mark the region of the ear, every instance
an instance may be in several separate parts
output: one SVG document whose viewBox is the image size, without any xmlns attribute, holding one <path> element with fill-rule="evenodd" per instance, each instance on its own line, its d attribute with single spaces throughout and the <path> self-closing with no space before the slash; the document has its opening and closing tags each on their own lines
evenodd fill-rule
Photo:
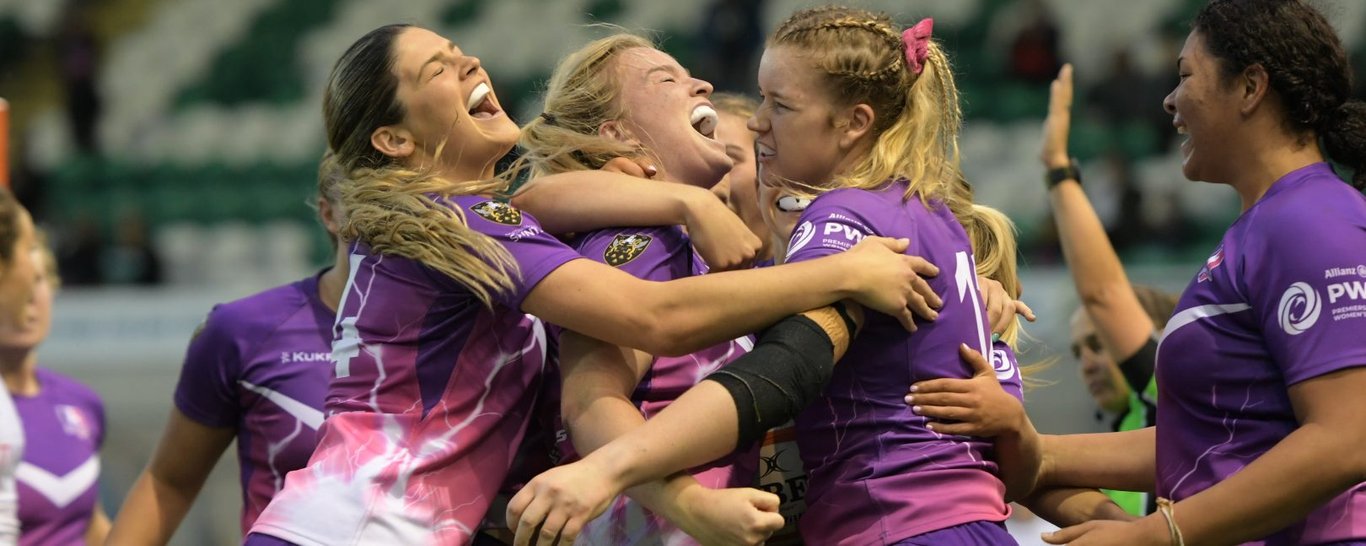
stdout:
<svg viewBox="0 0 1366 546">
<path fill-rule="evenodd" d="M 1240 113 L 1246 116 L 1252 114 L 1263 102 L 1270 88 L 1269 77 L 1265 68 L 1259 64 L 1253 64 L 1245 69 L 1238 79 L 1240 95 Z"/>
<path fill-rule="evenodd" d="M 599 129 L 599 136 L 610 139 L 626 143 L 638 144 L 638 141 L 624 122 L 617 120 L 610 120 L 603 123 Z"/>
<path fill-rule="evenodd" d="M 870 105 L 864 103 L 860 103 L 847 108 L 836 121 L 836 127 L 842 132 L 840 136 L 839 145 L 842 149 L 851 149 L 863 138 L 872 132 L 876 116 Z"/>
<path fill-rule="evenodd" d="M 320 196 L 317 199 L 317 206 L 320 219 L 327 231 L 335 237 L 340 233 L 342 219 L 338 213 L 339 211 L 327 199 Z"/>
<path fill-rule="evenodd" d="M 416 147 L 415 140 L 409 131 L 395 126 L 384 126 L 373 130 L 371 137 L 371 143 L 374 148 L 386 156 L 396 158 L 402 158 L 412 155 Z"/>
</svg>

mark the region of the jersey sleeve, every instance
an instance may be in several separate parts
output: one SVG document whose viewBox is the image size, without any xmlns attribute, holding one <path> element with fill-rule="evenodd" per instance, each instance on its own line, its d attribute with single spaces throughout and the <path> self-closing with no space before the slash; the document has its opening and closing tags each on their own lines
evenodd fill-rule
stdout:
<svg viewBox="0 0 1366 546">
<path fill-rule="evenodd" d="M 212 427 L 235 427 L 241 417 L 238 401 L 237 377 L 242 373 L 241 351 L 234 334 L 232 314 L 222 306 L 217 306 L 209 315 L 193 336 L 188 347 L 174 396 L 175 405 L 184 415 L 201 424 Z"/>
<path fill-rule="evenodd" d="M 868 198 L 865 192 L 841 190 L 820 196 L 803 212 L 791 237 L 787 253 L 787 262 L 796 262 L 809 260 L 831 255 L 848 250 L 867 236 L 882 234 L 867 215 L 870 210 L 876 210 L 879 204 Z"/>
<path fill-rule="evenodd" d="M 1007 343 L 1000 341 L 995 341 L 992 346 L 992 353 L 990 357 L 990 363 L 1003 390 L 1019 400 L 1023 400 L 1023 382 L 1022 373 L 1014 350 Z"/>
<path fill-rule="evenodd" d="M 575 247 L 583 257 L 614 267 L 642 279 L 660 281 L 666 281 L 688 275 L 688 271 L 678 269 L 686 266 L 687 262 L 678 263 L 675 259 L 680 250 L 691 252 L 687 240 L 677 228 L 615 228 L 595 231 L 575 241 Z"/>
<path fill-rule="evenodd" d="M 1346 215 L 1326 206 L 1320 215 L 1283 214 L 1258 224 L 1266 226 L 1259 234 L 1260 244 L 1251 249 L 1260 260 L 1244 263 L 1245 292 L 1260 324 L 1271 355 L 1289 385 L 1347 368 L 1366 365 L 1366 346 L 1361 335 L 1366 331 L 1366 219 Z"/>
<path fill-rule="evenodd" d="M 560 266 L 581 256 L 565 244 L 543 230 L 533 216 L 506 203 L 472 196 L 461 196 L 451 199 L 452 205 L 461 207 L 469 227 L 492 238 L 504 246 L 518 265 L 519 273 L 515 278 L 512 293 L 501 295 L 500 302 L 512 309 L 520 309 L 523 301 L 539 282 Z"/>
</svg>

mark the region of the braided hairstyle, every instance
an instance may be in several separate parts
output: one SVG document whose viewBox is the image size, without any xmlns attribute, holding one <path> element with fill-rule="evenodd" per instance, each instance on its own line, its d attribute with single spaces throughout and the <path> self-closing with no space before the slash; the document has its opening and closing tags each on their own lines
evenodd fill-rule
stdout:
<svg viewBox="0 0 1366 546">
<path fill-rule="evenodd" d="M 1352 185 L 1358 189 L 1366 189 L 1366 103 L 1352 98 L 1353 77 L 1350 63 L 1341 41 L 1325 17 L 1302 0 L 1213 0 L 1197 14 L 1192 26 L 1204 39 L 1207 48 L 1219 61 L 1224 81 L 1230 81 L 1251 66 L 1259 65 L 1266 71 L 1270 85 L 1282 102 L 1286 112 L 1284 123 L 1287 129 L 1308 139 L 1320 137 L 1328 157 L 1354 170 Z"/>
<path fill-rule="evenodd" d="M 906 199 L 917 193 L 923 201 L 940 198 L 967 228 L 970 224 L 972 192 L 960 169 L 958 138 L 962 123 L 962 111 L 947 54 L 934 42 L 928 43 L 928 56 L 919 75 L 909 68 L 900 29 L 887 15 L 849 7 L 828 6 L 798 11 L 781 24 L 769 39 L 766 46 L 796 48 L 822 76 L 828 97 L 838 105 L 868 104 L 875 113 L 873 131 L 875 142 L 872 151 L 836 181 L 836 187 L 877 188 L 898 177 L 909 181 Z"/>
</svg>

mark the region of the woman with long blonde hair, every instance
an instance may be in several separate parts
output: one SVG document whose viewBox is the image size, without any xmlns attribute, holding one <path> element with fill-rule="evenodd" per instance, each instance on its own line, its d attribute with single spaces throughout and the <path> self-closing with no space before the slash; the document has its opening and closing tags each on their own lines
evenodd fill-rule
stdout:
<svg viewBox="0 0 1366 546">
<path fill-rule="evenodd" d="M 964 228 L 974 217 L 970 194 L 958 168 L 957 133 L 961 118 L 952 76 L 945 53 L 931 41 L 928 21 L 901 32 L 888 18 L 856 9 L 832 7 L 798 11 L 770 36 L 758 76 L 764 102 L 749 124 L 758 134 L 758 156 L 765 181 L 814 199 L 801 215 L 786 252 L 789 263 L 843 253 L 868 236 L 906 236 L 913 241 L 909 251 L 942 266 L 931 286 L 947 296 L 933 323 L 922 324 L 913 336 L 897 328 L 893 318 L 871 312 L 814 401 L 774 391 L 770 375 L 738 373 L 738 363 L 716 372 L 648 423 L 591 454 L 575 467 L 556 468 L 529 483 L 509 506 L 510 518 L 524 528 L 538 525 L 573 536 L 580 521 L 602 508 L 605 494 L 735 447 L 734 439 L 751 440 L 754 426 L 783 413 L 775 398 L 798 408 L 797 437 L 809 476 L 806 512 L 800 524 L 804 540 L 819 544 L 1013 544 L 1001 523 L 1008 515 L 1004 497 L 1029 492 L 1038 466 L 1037 436 L 1016 399 L 1012 420 L 994 442 L 945 434 L 904 402 L 907 387 L 923 379 L 972 376 L 984 367 L 992 373 L 1019 378 L 1012 363 L 994 371 L 981 355 L 990 353 L 990 328 L 982 308 L 970 240 Z"/>
<path fill-rule="evenodd" d="M 479 60 L 433 32 L 408 25 L 389 25 L 370 32 L 346 50 L 332 71 L 323 107 L 329 146 L 348 175 L 340 190 L 351 268 L 334 327 L 333 376 L 325 402 L 327 417 L 319 432 L 319 445 L 305 468 L 293 472 L 254 525 L 246 542 L 468 544 L 508 471 L 535 405 L 548 352 L 544 320 L 602 339 L 663 354 L 683 354 L 759 328 L 786 315 L 851 296 L 910 322 L 912 259 L 896 254 L 905 244 L 882 239 L 842 258 L 760 272 L 742 271 L 655 284 L 585 259 L 543 231 L 533 217 L 497 199 L 507 184 L 493 176 L 496 163 L 516 142 L 518 130 L 501 108 Z"/>
</svg>

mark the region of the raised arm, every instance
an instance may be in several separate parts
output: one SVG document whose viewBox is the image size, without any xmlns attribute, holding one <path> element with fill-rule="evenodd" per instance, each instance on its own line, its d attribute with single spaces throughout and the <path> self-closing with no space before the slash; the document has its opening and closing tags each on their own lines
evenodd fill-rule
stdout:
<svg viewBox="0 0 1366 546">
<path fill-rule="evenodd" d="M 1048 192 L 1064 257 L 1074 280 L 1077 292 L 1103 343 L 1117 362 L 1129 359 L 1152 338 L 1154 325 L 1140 303 L 1100 220 L 1076 177 L 1068 177 L 1051 186 Z M 1067 146 L 1070 127 L 1070 110 L 1073 96 L 1072 67 L 1066 64 L 1052 85 L 1048 116 L 1044 125 L 1042 160 L 1048 170 L 1068 168 L 1072 163 Z M 1141 391 L 1146 385 L 1132 385 L 1133 390 Z"/>
</svg>

